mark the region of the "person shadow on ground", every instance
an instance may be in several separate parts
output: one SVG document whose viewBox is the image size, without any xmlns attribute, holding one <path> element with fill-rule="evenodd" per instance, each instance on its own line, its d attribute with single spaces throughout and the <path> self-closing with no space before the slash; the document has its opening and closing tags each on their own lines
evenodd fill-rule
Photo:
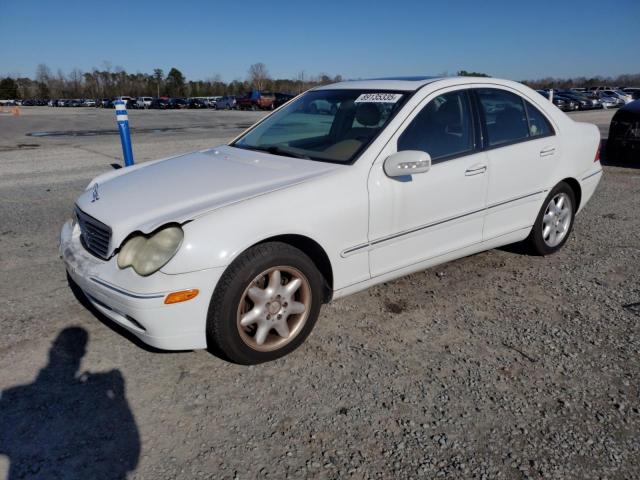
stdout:
<svg viewBox="0 0 640 480">
<path fill-rule="evenodd" d="M 9 388 L 0 392 L 0 454 L 9 457 L 8 480 L 25 479 L 84 479 L 124 479 L 137 465 L 140 453 L 139 432 L 125 396 L 125 381 L 119 370 L 97 373 L 79 373 L 81 359 L 87 350 L 88 334 L 83 328 L 73 327 L 62 330 L 50 348 L 48 364 L 41 370 L 33 383 Z"/>
</svg>

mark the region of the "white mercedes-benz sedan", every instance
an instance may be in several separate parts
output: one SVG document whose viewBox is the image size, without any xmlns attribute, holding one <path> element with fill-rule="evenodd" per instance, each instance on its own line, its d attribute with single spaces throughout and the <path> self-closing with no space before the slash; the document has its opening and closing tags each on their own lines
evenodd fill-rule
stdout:
<svg viewBox="0 0 640 480">
<path fill-rule="evenodd" d="M 402 78 L 344 82 L 312 89 L 280 107 L 227 145 L 116 170 L 95 178 L 76 202 L 74 217 L 63 226 L 59 249 L 69 275 L 98 310 L 152 346 L 163 349 L 194 349 L 211 347 L 236 363 L 252 364 L 275 359 L 297 348 L 311 332 L 323 303 L 450 260 L 511 243 L 525 241 L 534 254 L 547 255 L 559 250 L 569 238 L 575 217 L 591 197 L 603 173 L 599 158 L 600 135 L 595 125 L 575 122 L 536 92 L 517 82 L 486 78 Z"/>
</svg>

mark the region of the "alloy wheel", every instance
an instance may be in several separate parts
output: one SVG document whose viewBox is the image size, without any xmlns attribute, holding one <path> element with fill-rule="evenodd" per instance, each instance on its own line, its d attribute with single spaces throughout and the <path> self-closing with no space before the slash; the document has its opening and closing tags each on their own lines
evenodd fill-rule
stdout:
<svg viewBox="0 0 640 480">
<path fill-rule="evenodd" d="M 285 266 L 275 266 L 262 272 L 247 286 L 242 295 L 237 310 L 237 328 L 243 342 L 252 349 L 259 351 L 273 351 L 281 348 L 290 342 L 302 331 L 310 312 L 312 299 L 310 283 L 304 274 L 296 268 Z"/>
<path fill-rule="evenodd" d="M 566 236 L 570 228 L 573 215 L 573 208 L 569 197 L 565 192 L 560 192 L 552 198 L 546 208 L 542 221 L 542 236 L 546 245 L 553 248 L 560 244 Z"/>
</svg>

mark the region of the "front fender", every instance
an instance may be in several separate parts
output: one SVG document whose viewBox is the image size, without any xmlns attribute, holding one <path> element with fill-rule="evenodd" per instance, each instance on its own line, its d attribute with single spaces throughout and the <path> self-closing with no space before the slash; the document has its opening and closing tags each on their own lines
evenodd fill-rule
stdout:
<svg viewBox="0 0 640 480">
<path fill-rule="evenodd" d="M 367 241 L 368 225 L 368 194 L 366 181 L 362 181 L 369 169 L 364 163 L 362 172 L 356 165 L 340 169 L 331 175 L 327 175 L 283 189 L 261 195 L 202 214 L 183 226 L 185 236 L 180 250 L 161 271 L 167 274 L 177 274 L 218 267 L 226 267 L 246 249 L 266 239 L 283 235 L 299 235 L 311 239 L 321 247 L 329 258 L 333 274 L 334 289 L 369 279 L 368 255 L 365 249 L 359 254 L 342 258 L 339 252 Z"/>
<path fill-rule="evenodd" d="M 313 238 L 313 233 L 304 228 L 293 228 L 287 215 L 275 215 L 256 202 L 242 202 L 238 205 L 226 207 L 202 216 L 184 225 L 184 240 L 179 251 L 161 271 L 167 274 L 180 274 L 215 267 L 224 267 L 230 264 L 239 255 L 248 248 L 265 239 L 280 235 L 295 234 Z"/>
</svg>

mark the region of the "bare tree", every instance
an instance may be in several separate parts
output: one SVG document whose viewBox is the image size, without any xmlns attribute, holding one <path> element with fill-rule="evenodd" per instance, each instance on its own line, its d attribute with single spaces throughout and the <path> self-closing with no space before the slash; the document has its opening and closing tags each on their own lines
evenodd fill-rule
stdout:
<svg viewBox="0 0 640 480">
<path fill-rule="evenodd" d="M 42 83 L 47 84 L 52 77 L 51 71 L 47 65 L 40 63 L 36 68 L 36 81 Z"/>
<path fill-rule="evenodd" d="M 68 79 L 70 86 L 70 93 L 72 97 L 80 97 L 82 94 L 82 87 L 83 73 L 79 69 L 75 68 L 69 73 Z"/>
<path fill-rule="evenodd" d="M 266 83 L 270 78 L 266 65 L 260 62 L 250 66 L 248 72 L 248 81 L 254 88 L 258 90 L 262 90 L 266 87 Z"/>
</svg>

